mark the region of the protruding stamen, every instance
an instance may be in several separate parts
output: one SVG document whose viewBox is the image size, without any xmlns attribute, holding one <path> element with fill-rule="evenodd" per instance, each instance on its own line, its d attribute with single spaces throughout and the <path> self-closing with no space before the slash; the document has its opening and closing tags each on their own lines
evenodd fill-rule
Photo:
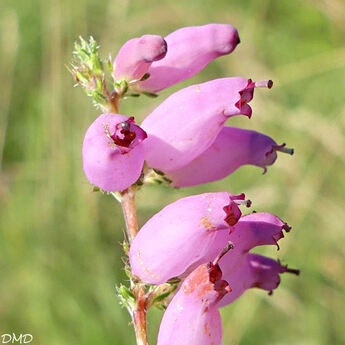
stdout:
<svg viewBox="0 0 345 345">
<path fill-rule="evenodd" d="M 277 145 L 272 147 L 273 150 L 276 151 L 282 152 L 285 153 L 292 155 L 294 154 L 294 150 L 293 148 L 289 148 L 285 147 L 286 145 L 286 143 L 281 144 L 283 145 Z"/>
<path fill-rule="evenodd" d="M 213 265 L 216 266 L 222 257 L 228 252 L 232 249 L 234 249 L 234 246 L 232 242 L 230 240 L 227 244 L 222 250 L 219 254 L 215 259 L 213 262 Z"/>
<path fill-rule="evenodd" d="M 300 270 L 298 269 L 293 269 L 289 268 L 286 266 L 285 272 L 297 275 L 297 277 L 300 273 Z"/>
<path fill-rule="evenodd" d="M 250 206 L 251 208 L 252 202 L 252 201 L 248 199 L 246 200 L 234 200 L 235 203 L 239 205 L 244 205 L 249 208 Z"/>
<path fill-rule="evenodd" d="M 273 81 L 271 80 L 266 80 L 262 81 L 258 81 L 254 83 L 255 85 L 255 87 L 263 87 L 271 89 L 273 86 Z"/>
</svg>

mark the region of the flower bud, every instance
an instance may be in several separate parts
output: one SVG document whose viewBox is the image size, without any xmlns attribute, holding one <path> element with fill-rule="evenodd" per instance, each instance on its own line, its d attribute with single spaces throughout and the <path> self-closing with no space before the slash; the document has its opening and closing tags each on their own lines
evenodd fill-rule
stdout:
<svg viewBox="0 0 345 345">
<path fill-rule="evenodd" d="M 118 81 L 125 80 L 129 82 L 133 80 L 140 80 L 147 72 L 152 62 L 159 60 L 165 57 L 167 50 L 167 45 L 165 40 L 161 36 L 155 35 L 143 35 L 142 37 L 129 40 L 121 47 L 114 61 L 114 79 Z"/>
<path fill-rule="evenodd" d="M 247 164 L 262 167 L 266 171 L 266 166 L 271 165 L 275 162 L 277 155 L 275 148 L 278 146 L 274 140 L 265 135 L 255 131 L 231 127 L 224 127 L 219 134 L 211 146 L 202 153 L 191 162 L 178 170 L 166 172 L 166 177 L 173 181 L 172 185 L 178 187 L 183 187 L 196 185 L 214 181 L 224 178 L 232 173 L 240 167 Z"/>
<path fill-rule="evenodd" d="M 148 139 L 144 142 L 146 159 L 150 166 L 165 172 L 179 169 L 192 161 L 212 145 L 229 117 L 242 114 L 251 116 L 251 109 L 248 103 L 253 97 L 253 92 L 258 83 L 239 77 L 217 79 L 197 85 L 192 85 L 173 94 L 163 102 L 143 121 L 142 126 L 149 135 Z M 258 82 L 261 87 L 262 82 Z"/>
<path fill-rule="evenodd" d="M 148 71 L 150 78 L 139 84 L 139 88 L 152 92 L 156 92 L 189 78 L 197 74 L 209 63 L 218 57 L 231 53 L 240 41 L 237 30 L 230 25 L 224 24 L 209 24 L 202 26 L 184 27 L 169 34 L 165 39 L 168 46 L 168 52 L 164 59 L 153 62 Z"/>
<path fill-rule="evenodd" d="M 124 190 L 137 181 L 141 174 L 144 161 L 144 151 L 141 143 L 146 137 L 146 133 L 140 127 L 135 124 L 134 119 L 118 114 L 107 113 L 99 116 L 90 126 L 86 132 L 82 148 L 83 166 L 84 172 L 90 183 L 105 191 L 111 192 Z"/>
<path fill-rule="evenodd" d="M 209 193 L 183 198 L 167 206 L 151 218 L 141 229 L 133 241 L 130 248 L 130 261 L 132 273 L 144 281 L 153 284 L 161 284 L 174 277 L 181 275 L 188 269 L 213 260 L 228 242 L 230 229 L 236 224 L 241 215 L 237 203 L 243 203 L 244 194 L 237 196 L 224 192 L 217 193 Z"/>
<path fill-rule="evenodd" d="M 180 345 L 184 344 L 197 345 L 210 345 L 208 344 L 220 345 L 222 338 L 222 327 L 220 314 L 218 310 L 218 303 L 230 290 L 228 283 L 221 279 L 222 275 L 218 265 L 214 265 L 211 263 L 199 266 L 186 278 L 181 287 L 170 303 L 164 314 L 159 331 L 157 345 Z"/>
</svg>

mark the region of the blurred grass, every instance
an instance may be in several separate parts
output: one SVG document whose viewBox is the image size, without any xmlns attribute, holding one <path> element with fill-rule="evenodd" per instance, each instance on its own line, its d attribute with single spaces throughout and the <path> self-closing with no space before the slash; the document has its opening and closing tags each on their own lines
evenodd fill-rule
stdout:
<svg viewBox="0 0 345 345">
<path fill-rule="evenodd" d="M 236 193 L 245 192 L 253 200 L 255 210 L 274 212 L 293 225 L 294 231 L 281 241 L 281 251 L 277 253 L 271 248 L 260 250 L 303 270 L 300 278 L 284 276 L 280 287 L 271 298 L 261 291 L 251 291 L 231 306 L 223 310 L 224 344 L 293 344 L 314 345 L 345 344 L 344 251 L 344 194 L 345 60 L 344 31 L 345 3 L 341 0 L 275 1 L 271 0 L 233 1 L 172 1 L 18 0 L 2 0 L 0 4 L 0 191 L 0 272 L 2 279 L 0 287 L 0 333 L 31 333 L 34 337 L 32 344 L 50 345 L 135 344 L 126 311 L 119 308 L 113 286 L 125 278 L 122 270 L 120 245 L 123 226 L 119 208 L 110 197 L 92 192 L 81 170 L 80 148 L 84 132 L 97 113 L 80 90 L 71 88 L 73 83 L 64 66 L 70 59 L 73 42 L 80 35 L 93 35 L 101 43 L 103 54 L 115 53 L 126 39 L 146 33 L 166 34 L 178 27 L 213 22 L 233 23 L 239 30 L 242 42 L 233 55 L 216 60 L 196 77 L 162 93 L 158 100 L 130 100 L 123 104 L 122 113 L 134 115 L 140 119 L 171 92 L 191 83 L 224 76 L 241 75 L 259 79 L 272 78 L 276 86 L 271 90 L 258 90 L 253 103 L 254 115 L 251 120 L 233 119 L 232 124 L 259 130 L 295 148 L 295 157 L 281 156 L 263 177 L 259 168 L 244 167 L 225 180 L 190 189 L 172 190 L 162 187 L 148 187 L 138 195 L 139 220 L 141 224 L 163 206 L 183 196 L 195 193 L 226 190 Z M 150 314 L 150 330 L 153 345 L 161 313 L 153 310 Z"/>
</svg>

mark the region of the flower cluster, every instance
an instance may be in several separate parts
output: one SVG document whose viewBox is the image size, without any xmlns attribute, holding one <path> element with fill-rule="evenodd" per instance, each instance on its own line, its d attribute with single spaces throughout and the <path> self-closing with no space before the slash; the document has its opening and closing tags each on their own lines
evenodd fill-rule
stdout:
<svg viewBox="0 0 345 345">
<path fill-rule="evenodd" d="M 209 24 L 204 26 L 186 27 L 175 31 L 164 38 L 156 35 L 147 35 L 127 41 L 120 49 L 114 61 L 107 62 L 113 79 L 113 90 L 109 92 L 94 40 L 91 49 L 83 39 L 76 52 L 80 62 L 73 66 L 72 72 L 76 80 L 105 111 L 91 125 L 85 135 L 82 152 L 84 172 L 91 184 L 104 191 L 121 196 L 148 182 L 162 181 L 177 187 L 193 186 L 224 178 L 245 164 L 261 167 L 265 170 L 277 160 L 277 152 L 294 153 L 284 144 L 279 144 L 267 135 L 251 130 L 226 126 L 227 120 L 236 115 L 252 116 L 252 109 L 249 104 L 256 88 L 272 88 L 272 80 L 258 81 L 241 77 L 221 78 L 190 86 L 172 94 L 147 116 L 141 125 L 136 124 L 134 117 L 118 114 L 118 105 L 121 99 L 141 95 L 156 97 L 158 92 L 195 75 L 214 59 L 232 52 L 240 42 L 237 30 L 228 24 Z M 218 308 L 230 304 L 247 289 L 256 287 L 272 292 L 280 283 L 280 274 L 286 272 L 299 273 L 271 259 L 249 252 L 256 246 L 277 244 L 290 227 L 275 215 L 268 213 L 254 213 L 243 215 L 240 206 L 252 206 L 244 194 L 234 195 L 227 192 L 217 192 L 186 197 L 168 205 L 150 219 L 140 230 L 131 243 L 128 251 L 132 285 L 126 294 L 136 300 L 136 284 L 154 287 L 169 285 L 173 281 L 181 282 L 164 315 L 158 337 L 158 345 L 192 345 L 221 344 L 221 321 Z M 153 288 L 146 297 L 149 302 L 153 292 L 160 289 Z"/>
<path fill-rule="evenodd" d="M 292 270 L 269 258 L 249 253 L 254 247 L 264 245 L 276 245 L 279 250 L 278 241 L 284 237 L 283 230 L 289 232 L 291 228 L 275 215 L 268 213 L 253 213 L 243 216 L 237 205 L 242 204 L 250 205 L 249 200 L 244 200 L 244 194 L 237 196 L 220 192 L 192 196 L 181 199 L 169 205 L 154 216 L 144 225 L 132 243 L 130 250 L 130 261 L 133 274 L 149 284 L 161 284 L 174 277 L 186 277 L 182 285 L 165 312 L 161 325 L 157 345 L 192 344 L 221 344 L 221 324 L 218 308 L 230 304 L 247 289 L 257 287 L 271 292 L 278 287 L 280 280 L 279 274 L 289 272 L 298 274 L 298 270 Z M 198 321 L 192 328 L 193 320 Z"/>
</svg>

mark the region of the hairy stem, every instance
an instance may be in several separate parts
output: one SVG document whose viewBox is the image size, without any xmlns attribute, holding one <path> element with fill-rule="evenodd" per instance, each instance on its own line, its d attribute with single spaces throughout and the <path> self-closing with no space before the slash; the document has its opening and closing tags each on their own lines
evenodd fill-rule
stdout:
<svg viewBox="0 0 345 345">
<path fill-rule="evenodd" d="M 137 293 L 137 307 L 135 311 L 133 313 L 133 321 L 135 329 L 137 344 L 138 345 L 148 345 L 148 343 L 146 325 L 147 300 L 145 293 L 145 286 L 139 286 Z"/>
<path fill-rule="evenodd" d="M 148 345 L 147 333 L 146 326 L 146 321 L 147 305 L 148 301 L 145 292 L 145 286 L 139 282 L 132 287 L 132 291 L 136 298 L 136 304 L 135 308 L 132 313 L 132 320 L 134 325 L 136 337 L 137 345 Z M 135 199 L 135 191 L 129 188 L 129 189 L 121 193 L 121 203 L 124 216 L 126 224 L 127 233 L 130 244 L 135 237 L 138 232 L 138 225 L 136 212 Z"/>
<path fill-rule="evenodd" d="M 121 202 L 123 212 L 125 220 L 129 242 L 133 242 L 132 241 L 138 232 L 138 227 L 136 211 L 135 200 L 135 191 L 129 189 L 122 193 Z"/>
</svg>

